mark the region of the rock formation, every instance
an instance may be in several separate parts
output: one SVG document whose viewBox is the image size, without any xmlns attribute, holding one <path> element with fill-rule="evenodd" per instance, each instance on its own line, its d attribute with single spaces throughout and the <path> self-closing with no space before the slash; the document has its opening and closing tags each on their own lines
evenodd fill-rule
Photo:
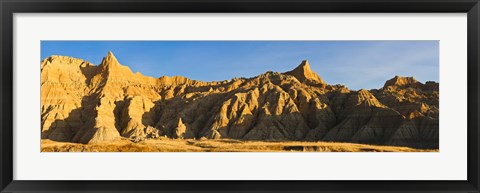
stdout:
<svg viewBox="0 0 480 193">
<path fill-rule="evenodd" d="M 136 141 L 149 138 L 155 139 L 161 136 L 172 138 L 198 139 L 202 138 L 213 139 L 227 138 L 249 140 L 281 141 L 286 140 L 317 141 L 336 141 L 385 145 L 406 146 L 418 148 L 438 148 L 439 132 L 439 84 L 431 81 L 424 84 L 411 77 L 395 77 L 385 83 L 384 87 L 377 89 L 353 91 L 342 85 L 329 85 L 310 69 L 310 64 L 305 60 L 294 70 L 284 73 L 268 72 L 252 78 L 235 78 L 229 81 L 209 82 L 195 81 L 181 76 L 153 78 L 134 73 L 126 66 L 121 65 L 110 51 L 98 66 L 82 60 L 64 56 L 51 56 L 41 61 L 41 126 L 42 138 L 65 142 L 90 143 L 126 138 Z"/>
</svg>

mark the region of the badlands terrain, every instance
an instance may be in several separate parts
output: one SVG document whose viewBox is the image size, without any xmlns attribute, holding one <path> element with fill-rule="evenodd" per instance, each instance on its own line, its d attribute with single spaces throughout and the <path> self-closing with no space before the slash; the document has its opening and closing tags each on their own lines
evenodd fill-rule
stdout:
<svg viewBox="0 0 480 193">
<path fill-rule="evenodd" d="M 180 76 L 154 78 L 132 72 L 129 67 L 120 64 L 110 51 L 98 66 L 81 59 L 64 56 L 52 56 L 44 59 L 41 63 L 41 127 L 42 151 L 423 151 L 429 149 L 435 151 L 439 148 L 439 84 L 432 81 L 422 83 L 411 77 L 402 77 L 396 76 L 386 82 L 382 88 L 369 90 L 350 90 L 345 86 L 328 84 L 316 73 L 310 69 L 310 64 L 306 60 L 293 70 L 282 73 L 269 71 L 255 77 L 241 78 L 215 82 L 203 82 Z"/>
</svg>

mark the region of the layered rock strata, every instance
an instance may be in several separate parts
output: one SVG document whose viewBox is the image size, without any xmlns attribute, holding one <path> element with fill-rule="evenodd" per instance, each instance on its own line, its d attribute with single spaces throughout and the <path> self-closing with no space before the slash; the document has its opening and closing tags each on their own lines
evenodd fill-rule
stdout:
<svg viewBox="0 0 480 193">
<path fill-rule="evenodd" d="M 132 72 L 128 67 L 120 64 L 110 51 L 97 66 L 83 60 L 64 56 L 51 56 L 41 61 L 41 125 L 42 139 L 80 143 L 91 143 L 126 138 L 136 141 L 150 138 L 155 139 L 161 136 L 172 138 L 195 139 L 205 138 L 210 139 L 226 138 L 248 140 L 279 141 L 285 140 L 314 141 L 332 141 L 401 146 L 420 148 L 438 148 L 439 132 L 439 84 L 431 81 L 424 84 L 411 77 L 395 77 L 385 83 L 384 87 L 378 89 L 353 91 L 342 85 L 329 85 L 310 69 L 309 61 L 303 61 L 296 69 L 284 73 L 268 72 L 252 78 L 235 78 L 229 81 L 209 82 L 196 81 L 181 76 L 153 78 Z"/>
</svg>

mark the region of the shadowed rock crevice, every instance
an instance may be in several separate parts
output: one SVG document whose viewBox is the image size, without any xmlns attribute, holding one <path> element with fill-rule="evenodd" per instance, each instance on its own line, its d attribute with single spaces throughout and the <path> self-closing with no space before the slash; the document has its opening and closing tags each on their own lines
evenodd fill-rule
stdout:
<svg viewBox="0 0 480 193">
<path fill-rule="evenodd" d="M 125 138 L 135 142 L 162 137 L 186 139 L 228 139 L 274 141 L 331 141 L 400 146 L 406 146 L 418 148 L 438 148 L 439 130 L 439 84 L 431 81 L 424 84 L 411 77 L 395 77 L 385 83 L 384 87 L 378 89 L 353 91 L 342 85 L 328 85 L 316 73 L 311 70 L 308 61 L 304 61 L 296 68 L 286 73 L 268 72 L 252 78 L 234 78 L 230 80 L 211 82 L 194 81 L 181 76 L 153 78 L 134 73 L 126 66 L 121 65 L 110 51 L 100 64 L 96 66 L 82 60 L 63 56 L 53 56 L 42 61 L 42 101 L 41 114 L 43 139 L 81 143 L 94 143 Z"/>
<path fill-rule="evenodd" d="M 67 118 L 63 119 L 58 119 L 53 122 L 47 130 L 42 131 L 41 135 L 43 140 L 44 139 L 50 139 L 56 141 L 66 142 L 70 142 L 72 139 L 75 133 L 78 129 L 80 125 L 83 125 L 81 118 L 81 110 L 80 108 L 72 110 L 69 114 Z"/>
</svg>

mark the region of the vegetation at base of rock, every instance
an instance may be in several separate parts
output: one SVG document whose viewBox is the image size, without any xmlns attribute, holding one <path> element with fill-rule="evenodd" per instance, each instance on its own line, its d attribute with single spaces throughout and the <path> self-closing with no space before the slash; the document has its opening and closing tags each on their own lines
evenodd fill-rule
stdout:
<svg viewBox="0 0 480 193">
<path fill-rule="evenodd" d="M 269 72 L 250 78 L 235 78 L 229 81 L 207 82 L 198 81 L 179 76 L 155 78 L 132 72 L 128 67 L 120 64 L 110 51 L 97 66 L 83 60 L 64 56 L 51 56 L 41 61 L 41 138 L 61 142 L 79 143 L 92 145 L 112 143 L 123 138 L 138 142 L 156 140 L 163 137 L 177 139 L 236 139 L 246 141 L 327 141 L 372 144 L 388 146 L 404 146 L 420 149 L 439 149 L 439 84 L 429 81 L 424 84 L 411 77 L 395 77 L 385 83 L 384 87 L 378 89 L 353 91 L 342 85 L 329 85 L 310 69 L 310 64 L 305 60 L 295 69 L 286 73 Z"/>
<path fill-rule="evenodd" d="M 57 142 L 49 140 L 42 140 L 41 152 L 438 152 L 438 149 L 415 149 L 407 147 L 385 146 L 331 142 L 315 142 L 293 141 L 278 141 L 274 142 L 260 141 L 245 141 L 228 139 L 206 140 L 189 140 L 162 138 L 160 139 L 151 139 L 135 143 L 128 140 L 118 140 L 93 144 L 83 144 L 63 142 Z"/>
</svg>

